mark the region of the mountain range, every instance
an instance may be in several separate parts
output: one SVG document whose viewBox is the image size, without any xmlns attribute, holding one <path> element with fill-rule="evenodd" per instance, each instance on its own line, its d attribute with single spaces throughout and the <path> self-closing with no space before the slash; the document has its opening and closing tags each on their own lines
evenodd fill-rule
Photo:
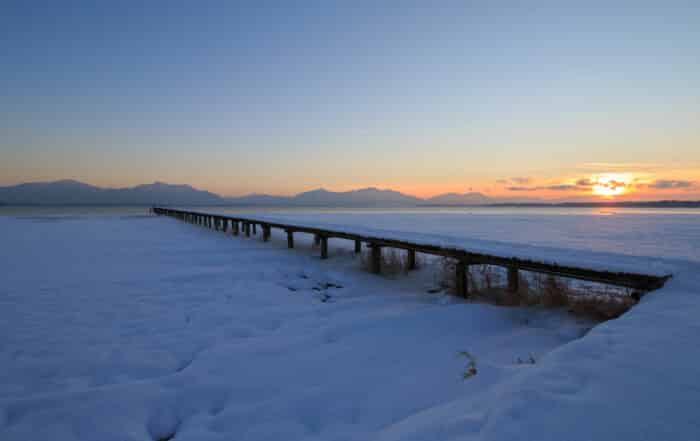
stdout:
<svg viewBox="0 0 700 441">
<path fill-rule="evenodd" d="M 158 182 L 127 188 L 101 188 L 73 180 L 61 180 L 52 182 L 26 183 L 13 186 L 0 187 L 0 204 L 11 205 L 227 205 L 264 206 L 313 206 L 336 207 L 412 207 L 426 205 L 481 205 L 497 202 L 480 193 L 450 193 L 429 198 L 420 198 L 395 191 L 370 188 L 341 192 L 319 189 L 301 193 L 293 196 L 277 196 L 262 194 L 254 194 L 238 197 L 225 197 L 206 191 L 196 189 L 188 185 L 175 185 Z"/>
<path fill-rule="evenodd" d="M 126 188 L 102 188 L 72 180 L 61 180 L 52 182 L 26 183 L 13 186 L 0 187 L 0 205 L 80 205 L 145 206 L 158 205 L 181 206 L 227 206 L 324 207 L 391 208 L 431 206 L 566 206 L 592 207 L 607 206 L 652 207 L 683 207 L 700 208 L 700 201 L 595 201 L 571 198 L 567 200 L 509 199 L 492 198 L 477 192 L 459 193 L 448 193 L 428 198 L 421 198 L 390 190 L 370 188 L 341 192 L 329 191 L 321 188 L 291 196 L 278 196 L 262 194 L 253 194 L 237 197 L 225 197 L 187 185 L 175 185 L 158 182 Z"/>
</svg>

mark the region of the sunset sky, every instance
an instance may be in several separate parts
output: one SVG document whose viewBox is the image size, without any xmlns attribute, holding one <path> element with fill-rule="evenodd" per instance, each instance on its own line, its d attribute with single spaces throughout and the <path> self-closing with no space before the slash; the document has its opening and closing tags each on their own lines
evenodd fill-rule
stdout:
<svg viewBox="0 0 700 441">
<path fill-rule="evenodd" d="M 495 197 L 563 199 L 700 199 L 700 1 L 609 1 L 575 2 L 409 2 L 318 1 L 300 2 L 155 2 L 5 2 L 0 13 L 0 185 L 71 178 L 102 186 L 126 186 L 157 181 L 188 184 L 225 195 L 256 193 L 291 194 L 319 187 L 344 190 L 373 186 L 426 196 L 447 192 L 479 191 Z"/>
</svg>

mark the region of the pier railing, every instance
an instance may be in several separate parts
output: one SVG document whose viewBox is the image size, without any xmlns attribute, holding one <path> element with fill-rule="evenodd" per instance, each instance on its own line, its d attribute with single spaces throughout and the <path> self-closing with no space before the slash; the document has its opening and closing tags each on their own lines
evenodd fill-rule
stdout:
<svg viewBox="0 0 700 441">
<path fill-rule="evenodd" d="M 638 297 L 649 291 L 661 288 L 671 275 L 660 276 L 625 272 L 604 271 L 513 257 L 505 257 L 470 251 L 466 249 L 416 243 L 408 241 L 346 232 L 309 226 L 274 222 L 264 220 L 159 207 L 153 207 L 154 214 L 167 216 L 191 223 L 226 232 L 230 229 L 232 234 L 249 236 L 257 233 L 257 228 L 261 228 L 263 241 L 269 241 L 272 228 L 286 232 L 288 248 L 294 248 L 294 233 L 304 233 L 313 235 L 315 244 L 319 245 L 322 259 L 328 258 L 328 239 L 336 238 L 354 241 L 354 251 L 360 254 L 363 244 L 371 250 L 370 264 L 372 272 L 381 273 L 382 248 L 392 248 L 407 251 L 407 266 L 409 270 L 416 267 L 416 253 L 445 257 L 455 260 L 456 288 L 458 294 L 464 297 L 469 296 L 468 269 L 469 265 L 491 265 L 507 269 L 508 291 L 518 291 L 519 271 L 525 271 L 634 289 L 633 296 Z"/>
</svg>

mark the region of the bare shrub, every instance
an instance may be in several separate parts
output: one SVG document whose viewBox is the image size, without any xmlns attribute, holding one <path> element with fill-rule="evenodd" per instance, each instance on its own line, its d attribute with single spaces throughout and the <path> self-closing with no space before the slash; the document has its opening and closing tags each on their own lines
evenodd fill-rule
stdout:
<svg viewBox="0 0 700 441">
<path fill-rule="evenodd" d="M 527 358 L 523 358 L 519 357 L 516 358 L 515 364 L 521 365 L 526 364 L 532 364 L 532 365 L 536 364 L 536 360 L 535 356 L 531 353 L 530 353 Z"/>
<path fill-rule="evenodd" d="M 505 281 L 506 270 L 489 265 L 470 265 L 468 273 L 468 286 L 470 299 L 503 306 L 531 306 L 540 305 L 546 308 L 559 308 L 568 307 L 570 312 L 586 316 L 596 320 L 606 320 L 618 317 L 636 304 L 639 294 L 628 289 L 591 282 L 589 283 L 561 277 L 524 271 L 518 272 L 518 289 L 514 293 L 508 290 Z M 437 261 L 436 284 L 444 289 L 454 290 L 456 286 L 456 260 L 444 257 Z"/>
<path fill-rule="evenodd" d="M 540 299 L 541 304 L 546 308 L 554 308 L 563 307 L 568 304 L 568 298 L 571 293 L 566 283 L 561 281 L 551 274 L 542 276 L 538 276 L 541 294 Z"/>
<path fill-rule="evenodd" d="M 461 351 L 457 355 L 464 357 L 468 360 L 468 363 L 463 374 L 463 379 L 466 380 L 476 375 L 478 371 L 477 368 L 477 361 L 476 357 L 467 351 Z"/>
<path fill-rule="evenodd" d="M 637 303 L 635 299 L 629 296 L 612 296 L 590 295 L 588 296 L 577 296 L 570 300 L 569 309 L 572 313 L 589 317 L 601 320 L 607 320 L 619 317 Z"/>
</svg>

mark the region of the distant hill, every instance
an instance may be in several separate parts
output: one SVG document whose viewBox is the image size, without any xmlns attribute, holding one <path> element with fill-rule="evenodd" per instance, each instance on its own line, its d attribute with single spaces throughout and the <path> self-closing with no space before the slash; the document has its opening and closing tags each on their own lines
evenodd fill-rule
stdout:
<svg viewBox="0 0 700 441">
<path fill-rule="evenodd" d="M 334 192 L 321 189 L 301 193 L 291 198 L 295 205 L 318 206 L 341 206 L 348 207 L 363 206 L 367 207 L 378 206 L 390 207 L 397 206 L 415 206 L 422 201 L 415 197 L 391 190 L 382 190 L 375 188 L 367 188 L 365 189 L 355 190 L 343 192 Z"/>
<path fill-rule="evenodd" d="M 449 193 L 432 197 L 423 201 L 424 204 L 431 205 L 453 206 L 472 205 L 486 205 L 495 202 L 492 199 L 480 193 L 474 192 L 462 194 L 454 193 Z"/>
<path fill-rule="evenodd" d="M 224 203 L 224 199 L 217 195 L 206 191 L 197 190 L 187 185 L 171 185 L 158 182 L 151 184 L 127 188 L 113 189 L 96 187 L 73 180 L 62 180 L 48 183 L 30 183 L 7 187 L 0 187 L 0 200 L 7 205 L 149 205 L 153 204 L 172 205 L 214 205 Z"/>
</svg>

